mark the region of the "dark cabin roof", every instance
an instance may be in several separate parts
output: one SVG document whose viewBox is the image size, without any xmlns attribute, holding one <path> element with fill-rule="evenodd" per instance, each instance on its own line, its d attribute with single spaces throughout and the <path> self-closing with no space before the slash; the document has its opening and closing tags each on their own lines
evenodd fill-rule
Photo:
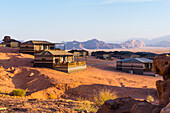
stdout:
<svg viewBox="0 0 170 113">
<path fill-rule="evenodd" d="M 33 40 L 29 40 L 31 41 L 23 42 L 26 43 L 39 44 L 56 44 L 54 43 L 53 43 L 46 41 Z"/>
<path fill-rule="evenodd" d="M 123 62 L 136 63 L 152 63 L 154 61 L 146 58 L 126 58 L 118 61 L 116 62 Z"/>
<path fill-rule="evenodd" d="M 36 53 L 35 55 L 48 55 L 61 56 L 65 56 L 63 55 L 69 56 L 73 56 L 73 54 L 65 51 L 63 50 L 48 50 L 44 51 L 40 53 Z"/>
<path fill-rule="evenodd" d="M 21 43 L 21 42 L 14 39 L 11 39 L 9 40 L 1 43 L 5 43 L 16 42 Z"/>
<path fill-rule="evenodd" d="M 10 43 L 11 42 L 16 42 L 21 43 L 21 42 L 14 39 L 11 39 Z"/>
</svg>

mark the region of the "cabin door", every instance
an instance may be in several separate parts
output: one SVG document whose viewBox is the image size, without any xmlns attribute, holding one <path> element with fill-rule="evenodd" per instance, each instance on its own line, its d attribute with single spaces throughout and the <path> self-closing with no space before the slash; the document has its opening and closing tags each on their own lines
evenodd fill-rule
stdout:
<svg viewBox="0 0 170 113">
<path fill-rule="evenodd" d="M 63 56 L 63 61 L 65 62 L 69 62 L 67 60 L 67 56 Z"/>
<path fill-rule="evenodd" d="M 58 64 L 59 62 L 59 60 L 57 59 L 55 59 L 55 64 Z"/>
<path fill-rule="evenodd" d="M 48 50 L 48 45 L 43 45 L 43 49 L 46 50 Z"/>
</svg>

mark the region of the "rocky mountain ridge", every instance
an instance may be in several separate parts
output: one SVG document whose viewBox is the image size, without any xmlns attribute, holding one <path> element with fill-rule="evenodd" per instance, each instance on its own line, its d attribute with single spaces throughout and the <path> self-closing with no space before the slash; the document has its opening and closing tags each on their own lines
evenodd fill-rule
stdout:
<svg viewBox="0 0 170 113">
<path fill-rule="evenodd" d="M 107 43 L 103 41 L 100 41 L 96 39 L 91 39 L 93 40 L 90 40 L 82 42 L 77 41 L 67 42 L 66 45 L 66 49 L 107 49 L 122 48 L 140 48 L 145 47 L 145 43 L 143 41 L 139 40 L 131 40 L 121 43 Z"/>
<path fill-rule="evenodd" d="M 147 45 L 145 46 L 152 47 L 170 47 L 170 35 L 166 35 L 168 36 L 164 36 L 152 39 L 149 40 L 144 38 L 133 38 L 130 40 L 141 40 Z"/>
</svg>

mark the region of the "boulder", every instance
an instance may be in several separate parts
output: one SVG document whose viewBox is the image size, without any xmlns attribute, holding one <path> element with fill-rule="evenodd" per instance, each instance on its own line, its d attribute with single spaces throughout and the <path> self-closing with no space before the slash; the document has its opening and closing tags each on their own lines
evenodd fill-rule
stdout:
<svg viewBox="0 0 170 113">
<path fill-rule="evenodd" d="M 152 105 L 151 103 L 145 102 L 140 102 L 138 103 L 137 103 L 132 106 L 131 113 L 160 113 L 160 112 L 162 108 L 161 106 Z"/>
<path fill-rule="evenodd" d="M 156 82 L 156 85 L 159 99 L 161 105 L 162 105 L 166 106 L 170 101 L 170 79 L 169 79 L 165 81 L 162 81 L 160 80 Z"/>
<path fill-rule="evenodd" d="M 170 102 L 167 106 L 162 109 L 160 113 L 170 113 Z"/>
<path fill-rule="evenodd" d="M 166 106 L 170 101 L 170 56 L 166 55 L 160 55 L 162 56 L 157 56 L 153 61 L 153 68 L 156 74 L 160 74 L 158 75 L 163 76 L 164 80 L 162 81 L 160 80 L 156 81 L 156 85 L 158 94 L 159 100 L 160 105 L 162 105 Z"/>
<path fill-rule="evenodd" d="M 133 99 L 129 97 L 124 97 L 126 98 L 118 98 L 114 100 L 109 100 L 105 102 L 97 112 L 98 113 L 159 113 L 162 108 L 163 107 L 159 106 L 153 105 L 145 101 L 141 101 Z"/>
<path fill-rule="evenodd" d="M 155 57 L 155 59 L 153 61 L 153 69 L 156 74 L 160 74 L 159 75 L 164 77 L 164 79 L 168 80 L 166 79 L 170 79 L 170 56 L 162 55 Z"/>
</svg>

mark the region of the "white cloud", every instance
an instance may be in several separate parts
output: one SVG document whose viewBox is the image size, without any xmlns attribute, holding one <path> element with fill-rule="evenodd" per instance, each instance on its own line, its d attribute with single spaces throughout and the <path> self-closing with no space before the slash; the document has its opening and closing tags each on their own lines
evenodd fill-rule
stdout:
<svg viewBox="0 0 170 113">
<path fill-rule="evenodd" d="M 123 3 L 136 2 L 149 2 L 160 1 L 162 0 L 104 0 L 100 3 L 102 4 L 106 4 L 117 3 Z"/>
</svg>

